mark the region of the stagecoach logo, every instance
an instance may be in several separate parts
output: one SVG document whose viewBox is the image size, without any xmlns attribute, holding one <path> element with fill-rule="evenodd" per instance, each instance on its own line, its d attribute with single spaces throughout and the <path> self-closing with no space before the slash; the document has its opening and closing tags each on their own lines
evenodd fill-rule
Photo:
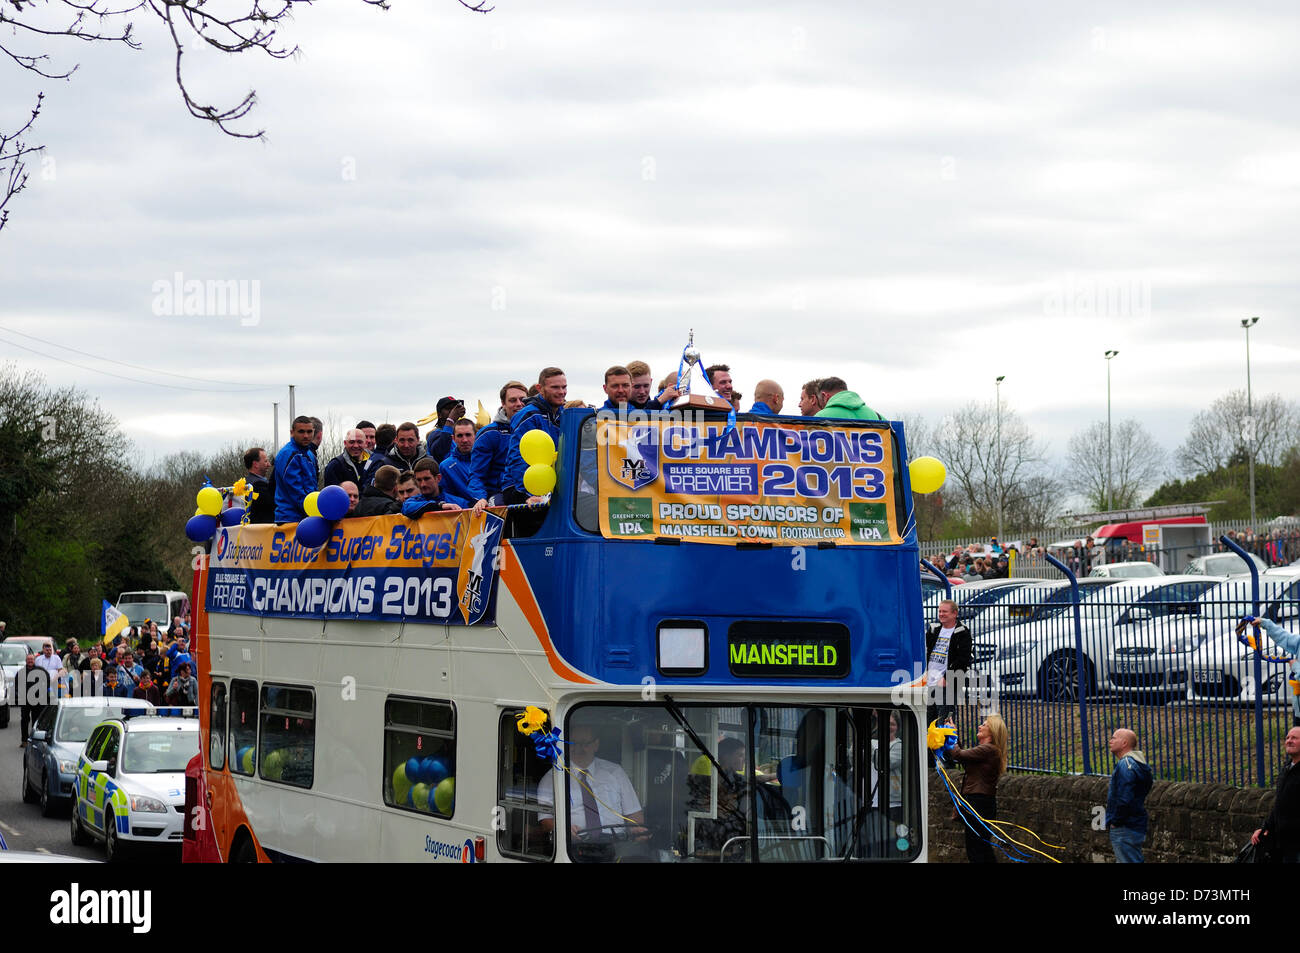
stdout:
<svg viewBox="0 0 1300 953">
<path fill-rule="evenodd" d="M 659 474 L 659 433 L 655 427 L 631 427 L 623 441 L 617 444 L 623 451 L 621 458 L 615 454 L 611 459 L 621 459 L 621 465 L 616 465 L 611 475 L 615 481 L 634 491 L 639 490 L 655 481 Z"/>
<path fill-rule="evenodd" d="M 462 560 L 458 581 L 460 609 L 466 624 L 475 624 L 483 618 L 490 594 L 490 584 L 487 592 L 484 591 L 485 571 L 490 571 L 497 565 L 496 552 L 501 537 L 504 521 L 501 517 L 484 511 L 472 518 L 468 540 L 468 552 Z"/>
<path fill-rule="evenodd" d="M 227 530 L 223 529 L 218 539 L 216 549 L 216 555 L 218 559 L 223 558 L 229 542 Z"/>
</svg>

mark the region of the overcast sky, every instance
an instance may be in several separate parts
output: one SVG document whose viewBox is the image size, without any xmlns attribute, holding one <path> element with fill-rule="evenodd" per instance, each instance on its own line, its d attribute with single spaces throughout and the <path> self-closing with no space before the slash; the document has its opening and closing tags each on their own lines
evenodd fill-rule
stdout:
<svg viewBox="0 0 1300 953">
<path fill-rule="evenodd" d="M 172 80 L 174 61 L 158 25 L 139 19 L 142 52 L 68 42 L 47 47 L 58 62 L 82 64 L 71 82 L 38 84 L 12 66 L 0 66 L 0 119 L 11 128 L 48 92 L 35 138 L 47 145 L 0 238 L 0 358 L 40 369 L 53 383 L 77 383 L 119 418 L 146 462 L 165 452 L 270 438 L 271 404 L 296 383 L 298 410 L 343 422 L 418 419 L 448 393 L 495 409 L 498 385 L 555 363 L 567 370 L 571 395 L 599 403 L 603 368 L 641 357 L 659 377 L 674 369 L 691 326 L 707 362 L 727 362 L 746 396 L 761 376 L 779 379 L 792 406 L 802 381 L 835 372 L 884 415 L 938 418 L 972 401 L 993 401 L 995 376 L 1006 375 L 1001 395 L 1060 456 L 1071 433 L 1106 415 L 1106 349 L 1113 348 L 1114 417 L 1136 416 L 1169 451 L 1182 441 L 1191 415 L 1246 379 L 1243 316 L 1261 316 L 1250 337 L 1254 392 L 1297 396 L 1300 137 L 1296 127 L 1298 23 L 1293 4 L 992 4 L 588 3 L 503 0 L 485 17 L 447 0 L 394 0 L 390 12 L 333 0 L 300 11 L 282 32 L 303 49 L 297 60 L 190 55 L 192 89 L 229 105 L 252 85 L 261 98 L 248 128 L 267 128 L 266 143 L 231 140 L 188 116 Z M 239 282 L 245 306 L 197 316 L 164 299 L 178 272 L 182 281 Z M 156 382 L 116 380 L 87 367 Z"/>
</svg>

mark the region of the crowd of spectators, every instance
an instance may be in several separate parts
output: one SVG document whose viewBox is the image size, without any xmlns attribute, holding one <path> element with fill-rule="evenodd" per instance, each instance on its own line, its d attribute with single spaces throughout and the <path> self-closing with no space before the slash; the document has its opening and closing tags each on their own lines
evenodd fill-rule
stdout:
<svg viewBox="0 0 1300 953">
<path fill-rule="evenodd" d="M 114 637 L 107 646 L 96 640 L 84 651 L 76 638 L 68 638 L 62 656 L 54 651 L 53 639 L 44 642 L 39 653 L 29 653 L 15 686 L 22 719 L 20 745 L 25 748 L 29 725 L 33 725 L 45 706 L 56 703 L 59 697 L 99 696 L 143 699 L 155 705 L 192 706 L 198 704 L 194 660 L 189 651 L 189 624 L 178 615 L 164 633 L 151 619 Z"/>
<path fill-rule="evenodd" d="M 499 387 L 500 408 L 483 427 L 465 414 L 465 400 L 450 395 L 439 399 L 431 429 L 422 437 L 416 422 L 378 424 L 364 418 L 343 435 L 343 452 L 323 463 L 318 456 L 324 429 L 318 417 L 298 416 L 291 422 L 291 439 L 271 457 L 263 447 L 251 447 L 244 455 L 246 479 L 256 495 L 248 504 L 250 522 L 296 522 L 306 517 L 305 497 L 326 486 L 339 485 L 350 498 L 349 516 L 370 516 L 401 513 L 412 519 L 432 510 L 478 509 L 543 501 L 523 488 L 523 476 L 527 466 L 520 451 L 521 440 L 532 430 L 542 429 L 558 442 L 560 415 L 565 408 L 594 406 L 568 399 L 566 374 L 559 367 L 546 367 L 531 386 L 514 379 Z M 605 403 L 599 409 L 618 412 L 666 410 L 680 397 L 674 372 L 655 385 L 649 366 L 643 360 L 610 367 L 604 374 Z M 801 388 L 800 415 L 860 419 L 883 419 L 837 376 L 809 381 Z M 719 363 L 704 371 L 713 394 L 741 412 L 744 397 L 735 390 L 729 366 Z M 776 381 L 758 380 L 749 413 L 780 415 L 784 408 L 784 391 Z"/>
</svg>

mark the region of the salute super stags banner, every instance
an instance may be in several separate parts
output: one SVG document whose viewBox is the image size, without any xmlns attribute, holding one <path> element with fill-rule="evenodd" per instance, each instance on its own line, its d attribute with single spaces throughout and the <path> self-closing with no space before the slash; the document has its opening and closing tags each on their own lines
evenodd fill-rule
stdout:
<svg viewBox="0 0 1300 953">
<path fill-rule="evenodd" d="M 744 541 L 769 542 L 775 545 L 806 545 L 828 540 L 839 544 L 895 544 L 901 542 L 895 515 L 893 442 L 889 429 L 819 421 L 814 425 L 785 425 L 775 422 L 685 424 L 668 420 L 640 423 L 601 418 L 597 423 L 601 533 L 608 538 L 678 537 L 691 541 L 732 544 Z"/>
<path fill-rule="evenodd" d="M 310 550 L 294 541 L 295 525 L 246 525 L 220 529 L 211 553 L 207 593 L 207 611 L 290 618 L 341 619 L 460 625 L 494 622 L 495 584 L 504 519 L 489 512 L 461 512 L 426 515 L 415 521 L 399 515 L 340 520 L 325 544 Z"/>
</svg>

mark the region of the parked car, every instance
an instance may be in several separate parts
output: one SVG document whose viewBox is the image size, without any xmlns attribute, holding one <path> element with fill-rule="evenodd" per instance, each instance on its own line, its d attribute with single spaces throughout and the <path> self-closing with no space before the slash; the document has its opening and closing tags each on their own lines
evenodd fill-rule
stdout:
<svg viewBox="0 0 1300 953">
<path fill-rule="evenodd" d="M 1000 641 L 1011 639 L 1020 626 L 1044 622 L 1068 610 L 1072 600 L 1070 582 L 1059 580 L 1039 581 L 1035 586 L 1018 588 L 1003 600 L 996 618 L 991 618 L 972 631 L 972 658 L 977 667 L 985 667 L 992 661 Z M 1104 589 L 1118 583 L 1115 579 L 1086 579 L 1079 582 L 1081 600 L 1085 601 Z"/>
<path fill-rule="evenodd" d="M 1239 641 L 1235 633 L 1235 626 L 1242 616 L 1254 611 L 1249 576 L 1242 576 L 1220 583 L 1215 592 L 1206 594 L 1207 606 L 1202 612 L 1207 636 L 1182 664 L 1190 670 L 1190 699 L 1194 702 L 1236 702 L 1253 704 L 1258 694 L 1266 704 L 1290 704 L 1287 664 L 1261 662 L 1261 677 L 1257 682 L 1254 669 L 1255 651 Z M 1291 632 L 1300 631 L 1300 577 L 1269 576 L 1260 579 L 1260 612 Z M 1279 655 L 1280 651 L 1265 637 L 1262 654 Z M 1175 658 L 1162 663 L 1171 667 L 1180 663 Z"/>
<path fill-rule="evenodd" d="M 121 860 L 124 847 L 179 846 L 182 838 L 186 765 L 199 752 L 198 719 L 186 717 L 165 717 L 154 714 L 144 716 L 111 718 L 94 727 L 78 760 L 70 827 L 72 843 L 81 847 L 93 840 L 103 840 L 108 861 Z"/>
<path fill-rule="evenodd" d="M 1189 561 L 1183 573 L 1189 575 L 1205 575 L 1226 578 L 1235 574 L 1249 573 L 1249 568 L 1241 557 L 1233 552 L 1222 552 L 1197 557 Z M 1249 553 L 1249 557 L 1261 574 L 1269 567 L 1256 555 Z"/>
<path fill-rule="evenodd" d="M 0 644 L 0 670 L 4 674 L 0 678 L 0 729 L 7 728 L 10 718 L 9 705 L 17 705 L 16 688 L 17 673 L 24 668 L 27 649 L 25 644 L 7 641 Z"/>
<path fill-rule="evenodd" d="M 1203 577 L 1168 576 L 1151 579 L 1125 580 L 1119 585 L 1080 592 L 1081 638 L 1078 652 L 1068 589 L 1052 594 L 1057 601 L 1064 592 L 1064 605 L 1056 605 L 1056 611 L 1023 625 L 1006 627 L 995 635 L 996 653 L 991 666 L 1002 694 L 1026 694 L 1054 701 L 1077 700 L 1081 678 L 1084 693 L 1092 695 L 1109 685 L 1109 664 L 1115 642 L 1131 627 L 1170 614 L 1187 614 L 1189 607 L 1214 581 Z"/>
<path fill-rule="evenodd" d="M 1163 569 L 1153 563 L 1142 561 L 1122 562 L 1106 564 L 1094 567 L 1089 574 L 1089 578 L 1147 578 L 1166 575 Z"/>
<path fill-rule="evenodd" d="M 77 761 L 94 726 L 107 718 L 120 717 L 123 712 L 153 710 L 148 701 L 94 696 L 60 699 L 57 705 L 48 706 L 33 729 L 30 742 L 24 752 L 22 787 L 23 800 L 27 803 L 39 802 L 44 816 L 51 816 L 58 809 L 69 804 L 74 794 Z"/>
</svg>

